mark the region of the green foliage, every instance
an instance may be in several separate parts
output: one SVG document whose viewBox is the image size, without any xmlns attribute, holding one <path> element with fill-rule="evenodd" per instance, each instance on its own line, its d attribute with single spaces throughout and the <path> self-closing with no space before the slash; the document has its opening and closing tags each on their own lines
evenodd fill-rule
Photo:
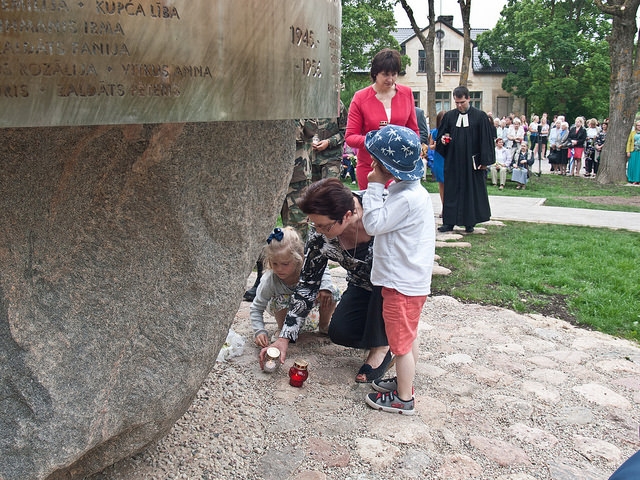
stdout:
<svg viewBox="0 0 640 480">
<path fill-rule="evenodd" d="M 387 47 L 399 49 L 399 45 L 390 32 L 396 28 L 396 22 L 393 12 L 394 0 L 342 0 L 342 69 L 346 74 L 368 69 L 372 56 L 381 49 Z"/>
<path fill-rule="evenodd" d="M 371 81 L 368 73 L 365 75 L 355 75 L 345 76 L 345 80 L 344 87 L 340 94 L 341 99 L 346 107 L 348 108 L 355 92 L 371 84 Z"/>
<path fill-rule="evenodd" d="M 591 1 L 549 0 L 510 0 L 504 8 L 495 28 L 478 36 L 478 49 L 489 56 L 494 62 L 509 72 L 503 82 L 503 88 L 508 92 L 527 100 L 529 112 L 565 114 L 571 120 L 580 115 L 602 119 L 608 116 L 610 66 L 608 45 L 605 38 L 611 33 L 611 22 Z"/>
<path fill-rule="evenodd" d="M 347 107 L 355 91 L 371 83 L 368 74 L 372 57 L 383 48 L 393 48 L 399 50 L 400 46 L 391 33 L 397 27 L 393 9 L 396 0 L 342 0 L 342 32 L 341 63 L 344 85 L 344 93 L 340 96 Z"/>
</svg>

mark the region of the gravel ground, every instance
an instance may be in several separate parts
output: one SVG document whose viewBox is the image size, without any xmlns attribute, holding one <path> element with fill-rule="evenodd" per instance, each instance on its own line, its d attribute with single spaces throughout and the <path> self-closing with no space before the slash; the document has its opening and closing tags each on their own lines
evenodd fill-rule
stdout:
<svg viewBox="0 0 640 480">
<path fill-rule="evenodd" d="M 265 375 L 258 367 L 248 319 L 248 303 L 242 303 L 231 329 L 247 339 L 242 354 L 214 367 L 192 405 L 168 436 L 139 454 L 93 476 L 91 480 L 150 479 L 396 479 L 400 469 L 404 478 L 515 480 L 544 479 L 605 479 L 627 458 L 640 448 L 637 425 L 640 420 L 640 349 L 636 344 L 576 328 L 560 320 L 536 315 L 523 316 L 504 309 L 462 304 L 449 297 L 432 297 L 425 306 L 420 324 L 421 356 L 416 375 L 416 415 L 411 417 L 373 411 L 362 400 L 371 387 L 353 382 L 353 378 L 364 357 L 362 352 L 333 345 L 327 338 L 316 333 L 303 334 L 281 370 Z M 309 361 L 310 378 L 300 390 L 288 385 L 287 369 L 297 357 Z"/>
</svg>

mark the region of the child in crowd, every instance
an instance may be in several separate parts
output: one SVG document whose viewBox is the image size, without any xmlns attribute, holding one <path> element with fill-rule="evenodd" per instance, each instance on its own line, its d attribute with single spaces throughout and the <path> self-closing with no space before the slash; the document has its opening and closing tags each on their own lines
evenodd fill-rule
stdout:
<svg viewBox="0 0 640 480">
<path fill-rule="evenodd" d="M 304 259 L 304 246 L 296 230 L 291 227 L 276 228 L 269 236 L 263 251 L 264 264 L 267 269 L 261 279 L 254 299 L 250 307 L 250 318 L 254 333 L 254 342 L 261 347 L 269 346 L 269 338 L 264 324 L 263 315 L 266 310 L 275 317 L 278 329 L 281 330 L 289 307 L 289 303 L 294 290 L 298 283 Z M 336 305 L 335 296 L 337 289 L 333 286 L 329 272 L 325 270 L 320 289 L 330 291 L 334 299 L 328 308 L 319 305 L 319 331 L 327 335 L 330 320 Z"/>
<path fill-rule="evenodd" d="M 383 317 L 390 350 L 396 357 L 396 377 L 389 379 L 380 379 L 372 382 L 372 387 L 380 393 L 370 393 L 365 398 L 366 403 L 373 408 L 385 411 L 413 415 L 414 411 L 413 383 L 419 352 L 418 327 L 421 311 L 430 289 L 435 249 L 435 224 L 430 196 L 420 183 L 424 168 L 420 156 L 420 140 L 416 133 L 408 128 L 390 125 L 366 135 L 365 146 L 372 157 L 373 171 L 368 174 L 368 189 L 363 198 L 363 225 L 368 234 L 375 237 L 371 278 L 373 285 L 382 286 Z M 396 180 L 389 185 L 387 200 L 383 201 L 384 185 L 391 180 Z"/>
<path fill-rule="evenodd" d="M 348 146 L 345 141 L 343 148 L 342 163 L 342 170 L 340 176 L 341 179 L 345 179 L 347 174 L 349 175 L 352 184 L 356 184 L 356 177 L 354 165 L 355 160 L 356 162 L 357 148 L 353 148 Z"/>
</svg>

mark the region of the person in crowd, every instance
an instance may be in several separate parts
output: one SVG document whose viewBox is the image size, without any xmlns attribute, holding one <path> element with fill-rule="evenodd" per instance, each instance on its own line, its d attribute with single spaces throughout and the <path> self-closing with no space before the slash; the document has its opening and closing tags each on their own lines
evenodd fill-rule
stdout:
<svg viewBox="0 0 640 480">
<path fill-rule="evenodd" d="M 538 154 L 539 148 L 539 141 L 538 143 L 539 135 L 539 116 L 533 115 L 531 123 L 529 125 L 529 145 L 530 149 L 534 154 L 535 157 Z"/>
<path fill-rule="evenodd" d="M 365 146 L 373 158 L 372 171 L 368 174 L 369 186 L 363 200 L 363 226 L 368 234 L 375 237 L 371 278 L 372 284 L 381 287 L 383 318 L 390 349 L 396 359 L 396 377 L 374 381 L 372 385 L 379 393 L 366 394 L 365 402 L 373 408 L 392 413 L 415 414 L 415 405 L 413 383 L 416 366 L 419 356 L 418 326 L 422 309 L 430 290 L 435 250 L 435 229 L 430 196 L 420 183 L 423 171 L 419 137 L 411 130 L 405 127 L 387 126 L 380 130 L 367 133 Z M 383 199 L 384 185 L 390 182 L 387 199 Z"/>
<path fill-rule="evenodd" d="M 452 231 L 455 225 L 463 225 L 467 233 L 473 232 L 476 224 L 490 220 L 491 213 L 486 186 L 486 172 L 489 165 L 495 163 L 493 128 L 484 112 L 471 106 L 467 87 L 459 86 L 453 92 L 456 108 L 445 114 L 440 125 L 436 142 L 436 149 L 445 159 L 445 183 L 443 209 L 443 225 L 438 229 L 442 232 Z"/>
<path fill-rule="evenodd" d="M 502 138 L 496 138 L 495 143 L 496 143 L 495 152 L 495 163 L 489 167 L 493 186 L 497 186 L 498 178 L 499 175 L 500 184 L 499 189 L 503 190 L 505 186 L 508 172 L 511 168 L 512 160 L 511 152 L 504 147 L 504 143 Z"/>
<path fill-rule="evenodd" d="M 534 158 L 537 157 L 539 166 L 538 171 L 538 175 L 540 175 L 542 171 L 540 149 L 539 141 L 540 135 L 539 136 L 540 126 L 540 119 L 538 115 L 533 115 L 528 127 L 529 147 L 534 154 Z"/>
<path fill-rule="evenodd" d="M 567 168 L 569 161 L 569 151 L 571 144 L 569 138 L 569 126 L 566 121 L 562 120 L 561 123 L 560 131 L 558 134 L 558 142 L 557 144 L 560 149 L 560 151 L 558 167 L 561 175 L 567 175 L 568 171 Z M 563 116 L 558 118 L 564 118 Z"/>
<path fill-rule="evenodd" d="M 278 331 L 282 328 L 294 289 L 298 284 L 304 257 L 304 244 L 293 227 L 274 228 L 267 240 L 267 244 L 264 248 L 262 256 L 266 270 L 258 286 L 256 295 L 250 307 L 250 319 L 254 333 L 254 342 L 261 347 L 266 347 L 269 343 L 268 333 L 265 327 L 264 318 L 265 310 L 275 317 Z M 339 296 L 337 289 L 333 286 L 329 269 L 325 269 L 319 289 L 320 292 L 327 292 L 331 295 L 319 295 L 319 323 L 318 328 L 320 333 L 327 334 L 329 323 Z"/>
<path fill-rule="evenodd" d="M 495 118 L 494 121 L 494 125 L 496 132 L 496 138 L 502 138 L 503 132 L 503 130 L 501 126 L 501 121 L 499 118 Z"/>
<path fill-rule="evenodd" d="M 503 119 L 501 119 L 500 124 L 502 134 L 501 135 L 497 135 L 497 137 L 500 136 L 503 140 L 504 146 L 508 145 L 508 126 L 506 125 L 506 121 L 503 117 Z"/>
<path fill-rule="evenodd" d="M 433 160 L 431 168 L 439 188 L 439 193 L 442 205 L 444 205 L 444 165 L 445 161 L 442 155 L 435 149 L 436 145 L 435 141 L 438 136 L 438 130 L 445 112 L 442 110 L 437 114 L 436 121 L 436 128 L 433 129 L 430 134 L 430 150 L 433 155 Z"/>
<path fill-rule="evenodd" d="M 566 175 L 567 171 L 568 157 L 568 148 L 569 144 L 568 135 L 568 124 L 564 120 L 564 116 L 556 116 L 555 127 L 551 129 L 549 139 L 550 148 L 549 159 L 550 164 L 554 165 L 554 170 L 556 174 L 562 175 Z"/>
<path fill-rule="evenodd" d="M 595 155 L 592 174 L 592 178 L 596 176 L 598 172 L 600 161 L 601 152 L 605 142 L 608 128 L 608 120 L 605 120 L 600 127 L 601 127 L 596 137 L 594 145 Z"/>
<path fill-rule="evenodd" d="M 487 117 L 492 128 L 493 138 L 496 138 L 497 136 L 497 128 L 496 128 L 493 116 L 493 114 L 489 112 L 487 112 Z"/>
<path fill-rule="evenodd" d="M 508 130 L 511 127 L 514 116 L 511 114 L 504 117 L 505 122 L 505 126 Z"/>
<path fill-rule="evenodd" d="M 538 152 L 539 158 L 547 158 L 547 146 L 549 138 L 550 126 L 548 122 L 548 118 L 547 113 L 543 113 L 538 128 L 538 143 L 539 147 Z"/>
<path fill-rule="evenodd" d="M 524 133 L 523 141 L 528 145 L 529 143 L 529 124 L 526 115 L 522 114 L 521 116 L 520 114 L 521 125 L 523 129 Z"/>
<path fill-rule="evenodd" d="M 341 100 L 339 106 L 339 114 L 338 118 L 310 119 L 300 119 L 300 126 L 305 144 L 309 151 L 309 156 L 311 164 L 311 182 L 330 177 L 338 177 L 342 170 L 342 160 L 344 137 L 347 119 L 347 111 Z"/>
<path fill-rule="evenodd" d="M 373 237 L 367 234 L 362 223 L 362 193 L 352 191 L 337 178 L 327 178 L 311 184 L 302 194 L 298 201 L 299 207 L 305 212 L 312 227 L 306 245 L 306 254 L 298 284 L 294 290 L 289 309 L 278 339 L 271 344 L 281 351 L 281 363 L 285 361 L 290 343 L 296 341 L 305 319 L 319 296 L 329 293 L 320 290 L 323 274 L 329 260 L 339 263 L 347 272 L 347 286 L 331 318 L 328 335 L 332 342 L 344 346 L 368 350 L 367 358 L 356 375 L 356 382 L 367 383 L 382 377 L 395 360 L 389 349 L 382 316 L 382 300 L 379 287 L 373 287 L 370 276 L 373 257 Z M 262 367 L 267 347 L 263 347 L 259 356 Z"/>
<path fill-rule="evenodd" d="M 425 166 L 424 172 L 424 176 L 423 180 L 426 180 L 426 165 L 429 164 L 429 138 L 430 134 L 429 127 L 424 110 L 418 107 L 415 107 L 417 122 L 419 130 L 420 139 L 421 145 L 421 156 L 423 163 Z"/>
<path fill-rule="evenodd" d="M 523 142 L 520 151 L 515 155 L 511 179 L 519 185 L 515 186 L 517 190 L 525 190 L 529 175 L 529 169 L 534 162 L 535 157 L 532 151 L 530 151 L 527 144 Z"/>
<path fill-rule="evenodd" d="M 559 165 L 560 159 L 560 151 L 559 140 L 561 129 L 561 121 L 557 120 L 556 121 L 551 129 L 550 128 L 548 139 L 549 149 L 548 160 L 550 164 L 550 171 L 556 174 L 561 174 Z"/>
<path fill-rule="evenodd" d="M 516 117 L 513 121 L 512 125 L 509 127 L 507 137 L 508 139 L 507 148 L 511 150 L 511 154 L 514 155 L 520 150 L 520 146 L 524 141 L 525 133 L 521 123 L 520 119 Z"/>
<path fill-rule="evenodd" d="M 288 189 L 280 213 L 283 225 L 295 228 L 303 242 L 307 239 L 308 225 L 306 221 L 306 215 L 300 209 L 297 204 L 297 200 L 300 196 L 302 191 L 311 184 L 312 174 L 310 147 L 312 138 L 305 134 L 303 125 L 305 121 L 300 119 L 296 126 L 296 149 L 294 159 L 294 166 Z"/>
<path fill-rule="evenodd" d="M 371 169 L 371 158 L 364 145 L 365 136 L 368 132 L 379 129 L 389 124 L 405 126 L 420 134 L 417 121 L 413 94 L 411 88 L 398 84 L 396 80 L 401 69 L 401 57 L 398 51 L 386 48 L 377 53 L 373 58 L 370 73 L 372 85 L 356 92 L 350 105 L 348 116 L 345 140 L 349 146 L 358 149 L 356 172 L 359 188 L 365 191 L 368 183 L 367 177 Z"/>
<path fill-rule="evenodd" d="M 418 107 L 415 107 L 416 116 L 419 132 L 420 140 L 421 144 L 425 144 L 428 145 L 429 141 L 429 127 L 424 110 Z"/>
<path fill-rule="evenodd" d="M 584 159 L 585 172 L 584 176 L 588 178 L 596 176 L 594 171 L 595 167 L 596 152 L 595 147 L 595 141 L 599 131 L 597 119 L 593 118 L 587 121 L 586 136 L 585 149 L 583 157 Z"/>
<path fill-rule="evenodd" d="M 356 160 L 356 156 L 357 150 L 350 147 L 345 142 L 343 146 L 342 165 L 342 171 L 340 175 L 340 179 L 345 179 L 347 174 L 348 174 L 351 180 L 351 184 L 355 185 L 357 183 L 354 164 Z"/>
<path fill-rule="evenodd" d="M 628 182 L 634 185 L 640 185 L 640 120 L 635 121 L 635 127 L 631 132 L 628 138 L 626 149 L 628 161 L 627 164 L 627 176 Z"/>
<path fill-rule="evenodd" d="M 429 144 L 421 144 L 421 157 L 423 162 L 424 168 L 423 176 L 422 180 L 425 181 L 427 180 L 427 169 L 432 169 L 433 165 L 433 153 L 430 149 Z"/>
<path fill-rule="evenodd" d="M 524 140 L 528 142 L 529 125 L 527 120 L 526 115 L 522 114 L 520 117 L 521 124 L 525 134 Z"/>
<path fill-rule="evenodd" d="M 585 122 L 583 117 L 576 117 L 574 126 L 569 130 L 569 145 L 573 152 L 573 164 L 570 173 L 571 176 L 579 176 L 580 174 L 586 139 L 586 129 L 583 127 Z"/>
</svg>

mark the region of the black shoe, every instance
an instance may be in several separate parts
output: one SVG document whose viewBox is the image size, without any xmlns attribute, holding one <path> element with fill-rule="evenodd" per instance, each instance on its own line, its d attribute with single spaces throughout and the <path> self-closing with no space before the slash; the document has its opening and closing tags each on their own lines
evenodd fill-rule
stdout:
<svg viewBox="0 0 640 480">
<path fill-rule="evenodd" d="M 374 369 L 368 364 L 363 364 L 359 370 L 355 380 L 358 383 L 370 383 L 375 380 L 383 377 L 389 368 L 390 368 L 395 364 L 396 358 L 389 349 L 381 365 Z"/>
<path fill-rule="evenodd" d="M 244 293 L 243 298 L 244 301 L 251 302 L 253 301 L 256 295 L 257 291 L 257 285 L 255 285 L 249 289 Z"/>
<path fill-rule="evenodd" d="M 465 228 L 465 232 L 468 233 L 473 233 L 474 231 L 474 227 L 472 226 L 466 226 Z"/>
<path fill-rule="evenodd" d="M 439 233 L 440 232 L 448 232 L 453 231 L 454 226 L 452 225 L 443 225 L 438 228 Z"/>
</svg>

